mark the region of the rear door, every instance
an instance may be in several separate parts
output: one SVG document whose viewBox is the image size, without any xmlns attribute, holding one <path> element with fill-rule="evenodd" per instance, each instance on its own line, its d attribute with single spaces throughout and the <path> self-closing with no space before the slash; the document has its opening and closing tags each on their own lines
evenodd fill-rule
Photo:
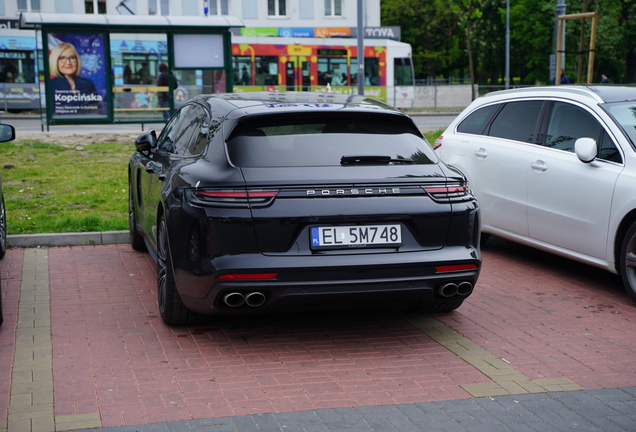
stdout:
<svg viewBox="0 0 636 432">
<path fill-rule="evenodd" d="M 470 159 L 467 163 L 469 179 L 482 208 L 482 226 L 487 231 L 502 231 L 523 236 L 528 236 L 528 223 L 526 207 L 527 201 L 527 185 L 529 170 L 528 161 L 537 148 L 536 142 L 537 121 L 543 105 L 543 101 L 520 101 L 507 103 L 499 110 L 487 129 L 479 134 L 471 135 L 458 133 L 453 139 L 462 139 L 461 147 L 465 158 Z"/>
</svg>

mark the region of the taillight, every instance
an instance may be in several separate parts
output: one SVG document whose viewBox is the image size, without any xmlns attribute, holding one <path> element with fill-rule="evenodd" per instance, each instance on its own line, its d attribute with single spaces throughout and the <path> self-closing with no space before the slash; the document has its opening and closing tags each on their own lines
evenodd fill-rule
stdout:
<svg viewBox="0 0 636 432">
<path fill-rule="evenodd" d="M 278 193 L 278 190 L 225 190 L 203 189 L 192 189 L 187 191 L 188 199 L 195 204 L 206 205 L 222 206 L 241 207 L 245 206 L 260 207 L 270 205 Z"/>
<path fill-rule="evenodd" d="M 435 150 L 439 149 L 442 145 L 443 136 L 440 135 L 435 141 L 434 144 L 433 149 Z"/>
<path fill-rule="evenodd" d="M 465 185 L 449 185 L 445 186 L 422 186 L 426 193 L 435 201 L 454 202 L 466 201 L 472 199 L 472 195 L 469 186 Z"/>
<path fill-rule="evenodd" d="M 277 273 L 245 273 L 243 274 L 225 274 L 218 277 L 218 279 L 231 280 L 253 280 L 260 279 L 269 280 L 277 278 Z"/>
</svg>

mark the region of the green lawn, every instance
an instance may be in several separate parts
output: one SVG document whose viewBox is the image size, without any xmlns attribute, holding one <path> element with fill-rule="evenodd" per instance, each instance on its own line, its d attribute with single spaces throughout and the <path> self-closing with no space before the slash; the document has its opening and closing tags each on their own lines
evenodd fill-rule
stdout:
<svg viewBox="0 0 636 432">
<path fill-rule="evenodd" d="M 8 234 L 75 232 L 120 230 L 127 229 L 127 162 L 133 151 L 132 144 L 92 144 L 78 148 L 32 141 L 0 143 L 0 153 L 7 218 Z"/>
</svg>

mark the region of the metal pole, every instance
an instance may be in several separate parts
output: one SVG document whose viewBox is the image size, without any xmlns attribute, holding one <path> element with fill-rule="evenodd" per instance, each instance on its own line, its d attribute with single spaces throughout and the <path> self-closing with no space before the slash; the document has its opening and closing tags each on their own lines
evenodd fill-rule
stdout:
<svg viewBox="0 0 636 432">
<path fill-rule="evenodd" d="M 363 11 L 363 0 L 357 0 L 357 52 L 358 74 L 357 73 L 358 93 L 360 95 L 364 95 L 365 74 L 364 71 L 364 34 Z"/>
<path fill-rule="evenodd" d="M 508 89 L 510 85 L 510 4 L 509 0 L 506 0 L 506 24 L 505 47 L 506 52 L 505 55 L 505 88 Z"/>
<path fill-rule="evenodd" d="M 558 0 L 556 8 L 555 31 L 555 47 L 558 43 L 559 38 L 562 42 L 561 49 L 557 48 L 555 54 L 555 58 L 559 56 L 561 57 L 557 63 L 559 63 L 562 69 L 565 67 L 565 53 L 560 53 L 559 50 L 564 50 L 565 44 L 565 24 L 563 21 L 562 26 L 560 31 L 559 28 L 559 21 L 558 17 L 566 14 L 566 7 L 565 0 Z M 555 76 L 558 75 L 560 76 L 560 71 L 555 71 Z"/>
</svg>

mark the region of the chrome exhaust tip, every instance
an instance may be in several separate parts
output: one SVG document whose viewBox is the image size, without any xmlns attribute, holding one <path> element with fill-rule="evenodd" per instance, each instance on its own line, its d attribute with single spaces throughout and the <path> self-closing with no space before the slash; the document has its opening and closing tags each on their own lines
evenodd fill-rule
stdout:
<svg viewBox="0 0 636 432">
<path fill-rule="evenodd" d="M 440 295 L 447 298 L 457 295 L 458 291 L 458 285 L 454 283 L 450 282 L 452 283 L 447 283 L 440 287 L 439 292 Z"/>
<path fill-rule="evenodd" d="M 258 307 L 262 306 L 265 302 L 266 298 L 264 294 L 260 292 L 251 292 L 245 296 L 245 302 L 248 306 L 253 307 Z"/>
<path fill-rule="evenodd" d="M 473 285 L 471 282 L 465 281 L 460 283 L 459 283 L 457 287 L 457 294 L 462 296 L 466 296 L 472 293 L 473 289 Z"/>
<path fill-rule="evenodd" d="M 241 306 L 244 303 L 245 299 L 244 295 L 238 292 L 233 292 L 226 294 L 223 298 L 223 300 L 224 304 L 228 306 L 233 308 Z"/>
</svg>

